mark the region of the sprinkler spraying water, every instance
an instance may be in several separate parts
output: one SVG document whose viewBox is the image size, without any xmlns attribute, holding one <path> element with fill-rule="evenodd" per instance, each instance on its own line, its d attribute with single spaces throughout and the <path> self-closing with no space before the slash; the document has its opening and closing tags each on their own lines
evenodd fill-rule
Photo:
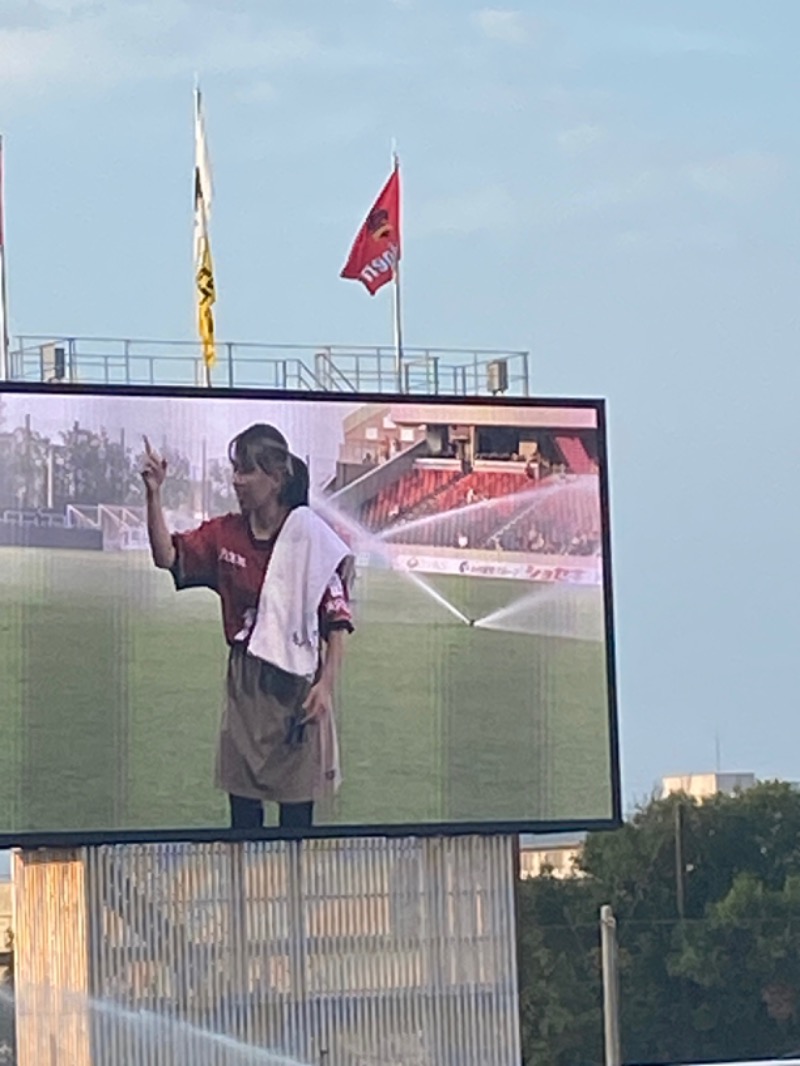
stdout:
<svg viewBox="0 0 800 1066">
<path fill-rule="evenodd" d="M 333 526 L 338 528 L 355 552 L 376 558 L 467 627 L 602 640 L 602 600 L 597 590 L 573 592 L 563 586 L 544 586 L 533 590 L 519 600 L 479 617 L 469 617 L 419 573 L 396 567 L 396 552 L 404 543 L 415 550 L 429 546 L 436 551 L 465 552 L 509 549 L 536 555 L 528 546 L 528 537 L 532 529 L 552 541 L 550 552 L 560 554 L 568 550 L 565 542 L 577 533 L 600 529 L 600 519 L 597 477 L 586 475 L 550 483 L 401 522 L 378 532 L 370 532 L 351 514 L 339 508 L 334 499 L 322 496 L 314 499 L 313 505 Z"/>
<path fill-rule="evenodd" d="M 533 588 L 507 605 L 474 621 L 475 628 L 511 633 L 516 633 L 600 642 L 605 639 L 602 586 L 598 585 L 574 586 L 552 583 Z"/>
<path fill-rule="evenodd" d="M 374 535 L 375 539 L 397 545 L 431 546 L 447 548 L 489 549 L 493 547 L 519 551 L 536 551 L 528 545 L 531 529 L 557 542 L 580 532 L 599 531 L 601 522 L 597 479 L 589 474 L 543 484 L 536 487 L 459 506 L 452 509 L 398 522 Z"/>
<path fill-rule="evenodd" d="M 390 566 L 399 575 L 464 624 L 470 624 L 470 619 L 437 590 L 418 574 L 402 570 L 395 569 L 392 550 L 383 539 L 367 530 L 350 515 L 343 512 L 336 507 L 331 500 L 324 497 L 318 497 L 313 500 L 313 507 L 333 524 L 346 532 L 344 537 L 354 552 L 374 555 Z"/>
</svg>

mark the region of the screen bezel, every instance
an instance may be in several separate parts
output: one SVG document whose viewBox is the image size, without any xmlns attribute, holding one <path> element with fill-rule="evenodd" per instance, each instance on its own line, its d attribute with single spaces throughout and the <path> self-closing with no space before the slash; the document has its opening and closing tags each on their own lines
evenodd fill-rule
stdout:
<svg viewBox="0 0 800 1066">
<path fill-rule="evenodd" d="M 622 810 L 610 520 L 610 499 L 605 400 L 593 398 L 466 396 L 445 396 L 425 393 L 345 392 L 160 385 L 83 384 L 0 381 L 0 401 L 4 394 L 52 395 L 163 399 L 176 398 L 319 403 L 412 404 L 444 406 L 476 406 L 500 408 L 566 408 L 595 410 L 598 449 L 607 691 L 610 783 L 612 813 L 608 818 L 560 820 L 535 820 L 322 825 L 299 829 L 268 827 L 258 830 L 235 830 L 222 827 L 179 829 L 32 831 L 0 832 L 0 849 L 57 847 L 64 848 L 105 845 L 180 842 L 231 842 L 293 839 L 462 836 L 467 835 L 541 835 L 615 829 L 623 825 Z"/>
</svg>

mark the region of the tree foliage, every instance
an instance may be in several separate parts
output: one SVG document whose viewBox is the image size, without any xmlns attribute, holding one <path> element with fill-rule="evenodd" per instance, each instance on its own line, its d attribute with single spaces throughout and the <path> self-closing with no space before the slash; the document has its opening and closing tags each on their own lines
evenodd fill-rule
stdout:
<svg viewBox="0 0 800 1066">
<path fill-rule="evenodd" d="M 94 430 L 75 423 L 51 437 L 35 429 L 27 418 L 23 425 L 9 428 L 3 424 L 3 409 L 0 407 L 0 508 L 6 509 L 63 511 L 65 505 L 94 506 L 100 504 L 122 506 L 141 506 L 145 501 L 140 473 L 144 454 L 127 445 L 124 434 L 112 435 L 104 428 Z M 164 502 L 167 509 L 179 510 L 190 506 L 192 499 L 192 471 L 189 459 L 178 449 L 165 445 L 162 451 L 168 462 L 168 477 L 164 489 Z M 212 492 L 218 496 L 223 496 L 224 473 L 218 461 L 211 475 Z"/>
<path fill-rule="evenodd" d="M 701 804 L 683 795 L 647 803 L 619 831 L 588 836 L 581 861 L 581 877 L 563 882 L 547 876 L 520 885 L 520 980 L 524 1052 L 527 1061 L 563 1066 L 602 1061 L 602 1026 L 599 960 L 599 907 L 609 902 L 618 921 L 623 1059 L 629 1062 L 699 1061 L 777 1056 L 800 1048 L 800 793 L 785 783 L 767 783 L 735 796 L 720 795 Z"/>
</svg>

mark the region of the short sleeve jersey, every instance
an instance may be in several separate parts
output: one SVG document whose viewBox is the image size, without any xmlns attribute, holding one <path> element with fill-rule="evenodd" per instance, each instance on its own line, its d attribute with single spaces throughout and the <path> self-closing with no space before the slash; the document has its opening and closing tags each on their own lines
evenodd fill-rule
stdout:
<svg viewBox="0 0 800 1066">
<path fill-rule="evenodd" d="M 246 518 L 239 514 L 228 514 L 206 521 L 193 531 L 173 535 L 172 540 L 177 553 L 172 573 L 176 588 L 206 587 L 216 592 L 220 598 L 225 639 L 229 645 L 248 640 L 254 623 L 261 590 L 274 545 L 274 540 L 259 540 L 254 537 Z M 333 628 L 353 631 L 352 617 L 346 588 L 338 575 L 334 575 L 320 603 L 320 632 L 324 640 Z"/>
</svg>

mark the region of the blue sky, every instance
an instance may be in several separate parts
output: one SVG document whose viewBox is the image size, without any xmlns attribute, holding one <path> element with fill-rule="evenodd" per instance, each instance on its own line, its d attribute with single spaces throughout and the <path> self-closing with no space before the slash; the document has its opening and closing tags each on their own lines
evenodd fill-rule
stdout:
<svg viewBox="0 0 800 1066">
<path fill-rule="evenodd" d="M 191 252 L 192 83 L 200 73 L 215 182 L 213 232 L 221 339 L 303 343 L 388 344 L 391 340 L 389 293 L 370 299 L 359 285 L 337 278 L 351 239 L 388 172 L 391 137 L 397 138 L 404 174 L 405 339 L 411 345 L 530 348 L 537 394 L 605 396 L 609 407 L 624 792 L 627 803 L 645 795 L 663 773 L 713 769 L 718 735 L 724 768 L 800 780 L 800 729 L 796 674 L 798 629 L 796 503 L 800 245 L 797 39 L 800 14 L 796 1 L 578 0 L 490 7 L 458 0 L 273 0 L 4 0 L 0 9 L 0 127 L 6 138 L 6 209 L 12 332 L 192 339 Z"/>
</svg>

